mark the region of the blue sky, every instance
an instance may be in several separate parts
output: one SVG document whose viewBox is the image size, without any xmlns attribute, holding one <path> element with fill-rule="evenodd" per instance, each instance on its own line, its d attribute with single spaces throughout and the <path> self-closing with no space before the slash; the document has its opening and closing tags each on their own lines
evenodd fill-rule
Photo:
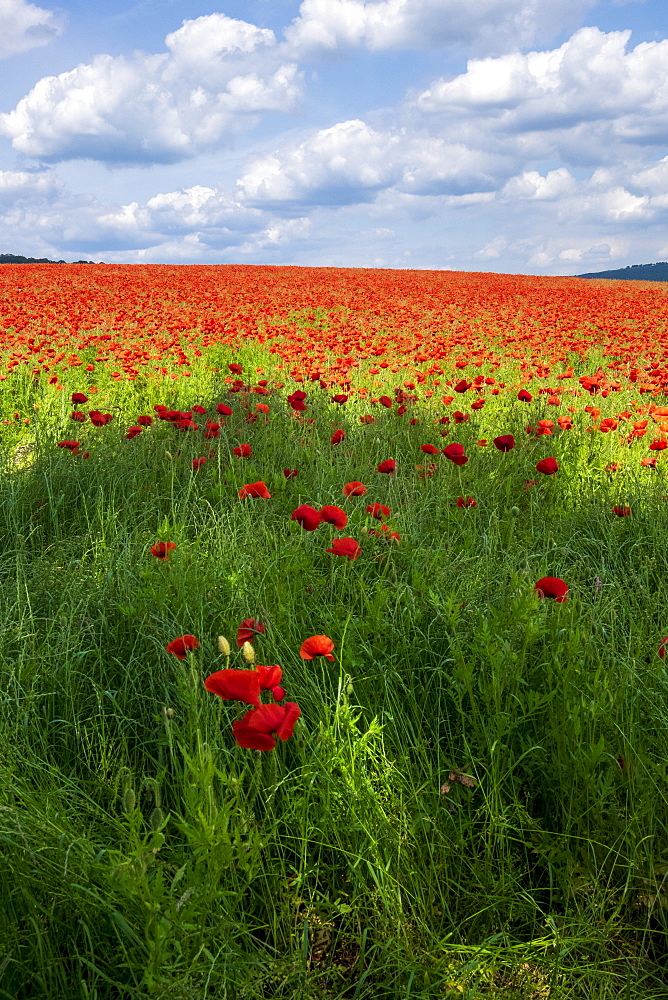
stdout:
<svg viewBox="0 0 668 1000">
<path fill-rule="evenodd" d="M 178 0 L 29 2 L 0 0 L 0 252 L 123 263 L 224 263 L 444 269 L 566 275 L 668 259 L 668 8 L 663 0 L 258 0 L 212 3 Z"/>
</svg>

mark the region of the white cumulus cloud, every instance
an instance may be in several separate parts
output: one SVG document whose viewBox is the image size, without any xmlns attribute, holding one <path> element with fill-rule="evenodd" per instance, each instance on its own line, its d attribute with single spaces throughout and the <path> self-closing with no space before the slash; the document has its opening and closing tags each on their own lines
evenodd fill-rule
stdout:
<svg viewBox="0 0 668 1000">
<path fill-rule="evenodd" d="M 54 40 L 61 32 L 63 24 L 62 15 L 22 0 L 0 0 L 0 58 L 6 58 L 47 44 Z"/>
<path fill-rule="evenodd" d="M 460 0 L 338 0 L 303 0 L 297 17 L 285 32 L 288 47 L 301 55 L 324 50 L 332 52 L 361 47 L 374 51 L 395 49 L 430 49 L 453 45 L 474 43 L 485 51 L 499 52 L 531 43 L 537 37 L 549 37 L 594 4 L 597 0 L 476 0 L 475 4 Z"/>
<path fill-rule="evenodd" d="M 628 51 L 630 31 L 603 32 L 593 26 L 578 30 L 558 49 L 525 53 L 515 52 L 495 58 L 471 59 L 465 72 L 453 78 L 436 80 L 407 104 L 414 114 L 422 112 L 434 128 L 463 123 L 464 130 L 485 132 L 492 146 L 507 141 L 514 143 L 520 151 L 539 157 L 557 152 L 574 162 L 611 156 L 611 145 L 664 144 L 668 120 L 668 40 L 641 43 Z"/>
<path fill-rule="evenodd" d="M 357 118 L 314 133 L 297 145 L 287 147 L 252 161 L 238 182 L 239 198 L 248 204 L 286 206 L 292 204 L 344 205 L 371 201 L 382 190 L 391 188 L 408 195 L 437 195 L 462 196 L 491 191 L 511 173 L 509 161 L 478 149 L 401 129 L 377 130 Z"/>
<path fill-rule="evenodd" d="M 217 13 L 185 22 L 181 28 L 166 37 L 167 53 L 151 54 L 136 52 L 129 56 L 100 55 L 66 73 L 42 78 L 11 112 L 0 115 L 0 133 L 10 138 L 15 151 L 45 161 L 88 158 L 114 162 L 176 162 L 219 144 L 229 143 L 242 129 L 255 123 L 261 113 L 294 111 L 301 96 L 301 76 L 295 63 L 286 62 L 279 53 L 273 32 Z"/>
<path fill-rule="evenodd" d="M 562 167 L 548 172 L 546 176 L 542 176 L 538 171 L 525 171 L 520 175 L 512 178 L 503 186 L 502 195 L 510 200 L 556 201 L 573 192 L 577 185 L 575 179 L 567 169 Z"/>
</svg>

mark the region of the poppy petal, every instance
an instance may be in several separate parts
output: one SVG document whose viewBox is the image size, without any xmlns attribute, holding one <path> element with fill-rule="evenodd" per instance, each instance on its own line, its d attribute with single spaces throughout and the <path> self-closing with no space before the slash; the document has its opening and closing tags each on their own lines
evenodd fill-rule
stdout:
<svg viewBox="0 0 668 1000">
<path fill-rule="evenodd" d="M 206 690 L 225 700 L 237 700 L 253 705 L 258 705 L 260 701 L 260 676 L 256 670 L 239 670 L 228 668 L 209 675 L 204 681 L 204 686 Z"/>
</svg>

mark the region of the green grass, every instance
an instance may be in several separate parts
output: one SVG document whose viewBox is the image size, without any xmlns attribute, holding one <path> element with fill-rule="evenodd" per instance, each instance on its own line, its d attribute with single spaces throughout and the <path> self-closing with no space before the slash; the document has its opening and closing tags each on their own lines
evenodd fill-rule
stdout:
<svg viewBox="0 0 668 1000">
<path fill-rule="evenodd" d="M 565 410 L 501 394 L 442 440 L 440 394 L 400 415 L 352 398 L 344 409 L 306 383 L 309 425 L 292 418 L 283 398 L 297 386 L 280 373 L 285 389 L 268 397 L 270 421 L 245 424 L 239 398 L 204 368 L 204 357 L 185 384 L 96 382 L 101 392 L 81 409 L 122 407 L 107 428 L 72 423 L 68 390 L 36 389 L 17 372 L 3 385 L 3 416 L 22 406 L 32 423 L 5 425 L 0 494 L 0 998 L 307 1000 L 406 998 L 647 1000 L 664 996 L 668 902 L 668 672 L 656 649 L 668 630 L 668 485 L 663 471 L 639 467 L 650 438 L 623 449 L 617 434 L 586 433 L 585 394 L 576 403 L 575 428 L 535 440 L 524 425 Z M 230 728 L 239 711 L 204 691 L 202 678 L 226 665 L 216 646 L 221 633 L 233 644 L 232 666 L 245 667 L 235 642 L 237 626 L 256 616 L 268 627 L 255 644 L 258 662 L 283 665 L 285 690 L 303 711 L 292 738 L 268 754 L 236 747 Z M 218 400 L 235 409 L 217 442 L 160 423 L 128 442 L 123 431 L 158 401 L 184 410 L 199 402 L 212 413 Z M 350 517 L 345 530 L 304 532 L 289 516 L 301 503 L 342 505 Z M 464 442 L 471 461 L 459 469 L 441 455 L 434 477 L 421 478 L 414 466 L 432 461 L 419 445 Z M 388 505 L 398 544 L 365 533 L 380 525 L 364 512 L 370 501 Z M 560 605 L 533 594 L 535 581 L 548 574 L 567 580 L 570 599 Z M 300 659 L 300 643 L 316 633 L 333 638 L 335 661 Z M 358 538 L 364 552 L 353 563 L 325 552 L 335 534 Z M 202 645 L 182 663 L 165 652 L 166 642 L 190 632 Z M 247 349 L 230 358 L 271 377 L 272 358 Z M 240 486 L 264 479 L 273 498 L 239 500 Z M 57 448 L 58 440 L 85 438 L 89 459 Z M 513 432 L 518 447 L 503 455 L 490 444 L 494 435 Z M 559 473 L 543 478 L 534 466 L 546 454 L 559 459 Z M 150 556 L 158 539 L 178 544 L 167 563 Z M 604 417 L 628 407 L 628 393 L 601 402 Z M 360 479 L 368 495 L 343 500 L 342 485 Z M 198 473 L 190 465 L 212 445 L 216 453 Z M 396 458 L 395 476 L 376 473 L 379 461 Z M 230 449 L 250 442 L 253 458 L 237 459 Z M 477 498 L 475 509 L 452 506 L 461 495 Z M 334 448 L 328 438 L 338 427 L 348 436 Z M 616 518 L 614 504 L 629 504 L 632 516 Z M 604 471 L 611 460 L 625 463 L 617 474 Z M 285 480 L 282 469 L 299 468 L 298 479 Z"/>
</svg>

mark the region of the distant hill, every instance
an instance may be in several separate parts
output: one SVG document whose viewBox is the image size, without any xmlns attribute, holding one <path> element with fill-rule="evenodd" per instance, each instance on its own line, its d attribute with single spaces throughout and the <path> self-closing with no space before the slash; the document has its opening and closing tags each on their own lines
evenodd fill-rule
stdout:
<svg viewBox="0 0 668 1000">
<path fill-rule="evenodd" d="M 48 263 L 63 264 L 68 262 L 61 260 L 55 261 L 45 258 L 32 258 L 19 255 L 9 254 L 0 254 L 0 264 L 19 264 Z M 88 264 L 95 263 L 91 261 L 81 260 L 72 263 L 83 264 Z"/>
<path fill-rule="evenodd" d="M 668 262 L 659 262 L 650 264 L 633 265 L 620 269 L 603 271 L 599 272 L 576 275 L 576 277 L 585 278 L 626 280 L 661 281 L 668 281 Z"/>
</svg>

